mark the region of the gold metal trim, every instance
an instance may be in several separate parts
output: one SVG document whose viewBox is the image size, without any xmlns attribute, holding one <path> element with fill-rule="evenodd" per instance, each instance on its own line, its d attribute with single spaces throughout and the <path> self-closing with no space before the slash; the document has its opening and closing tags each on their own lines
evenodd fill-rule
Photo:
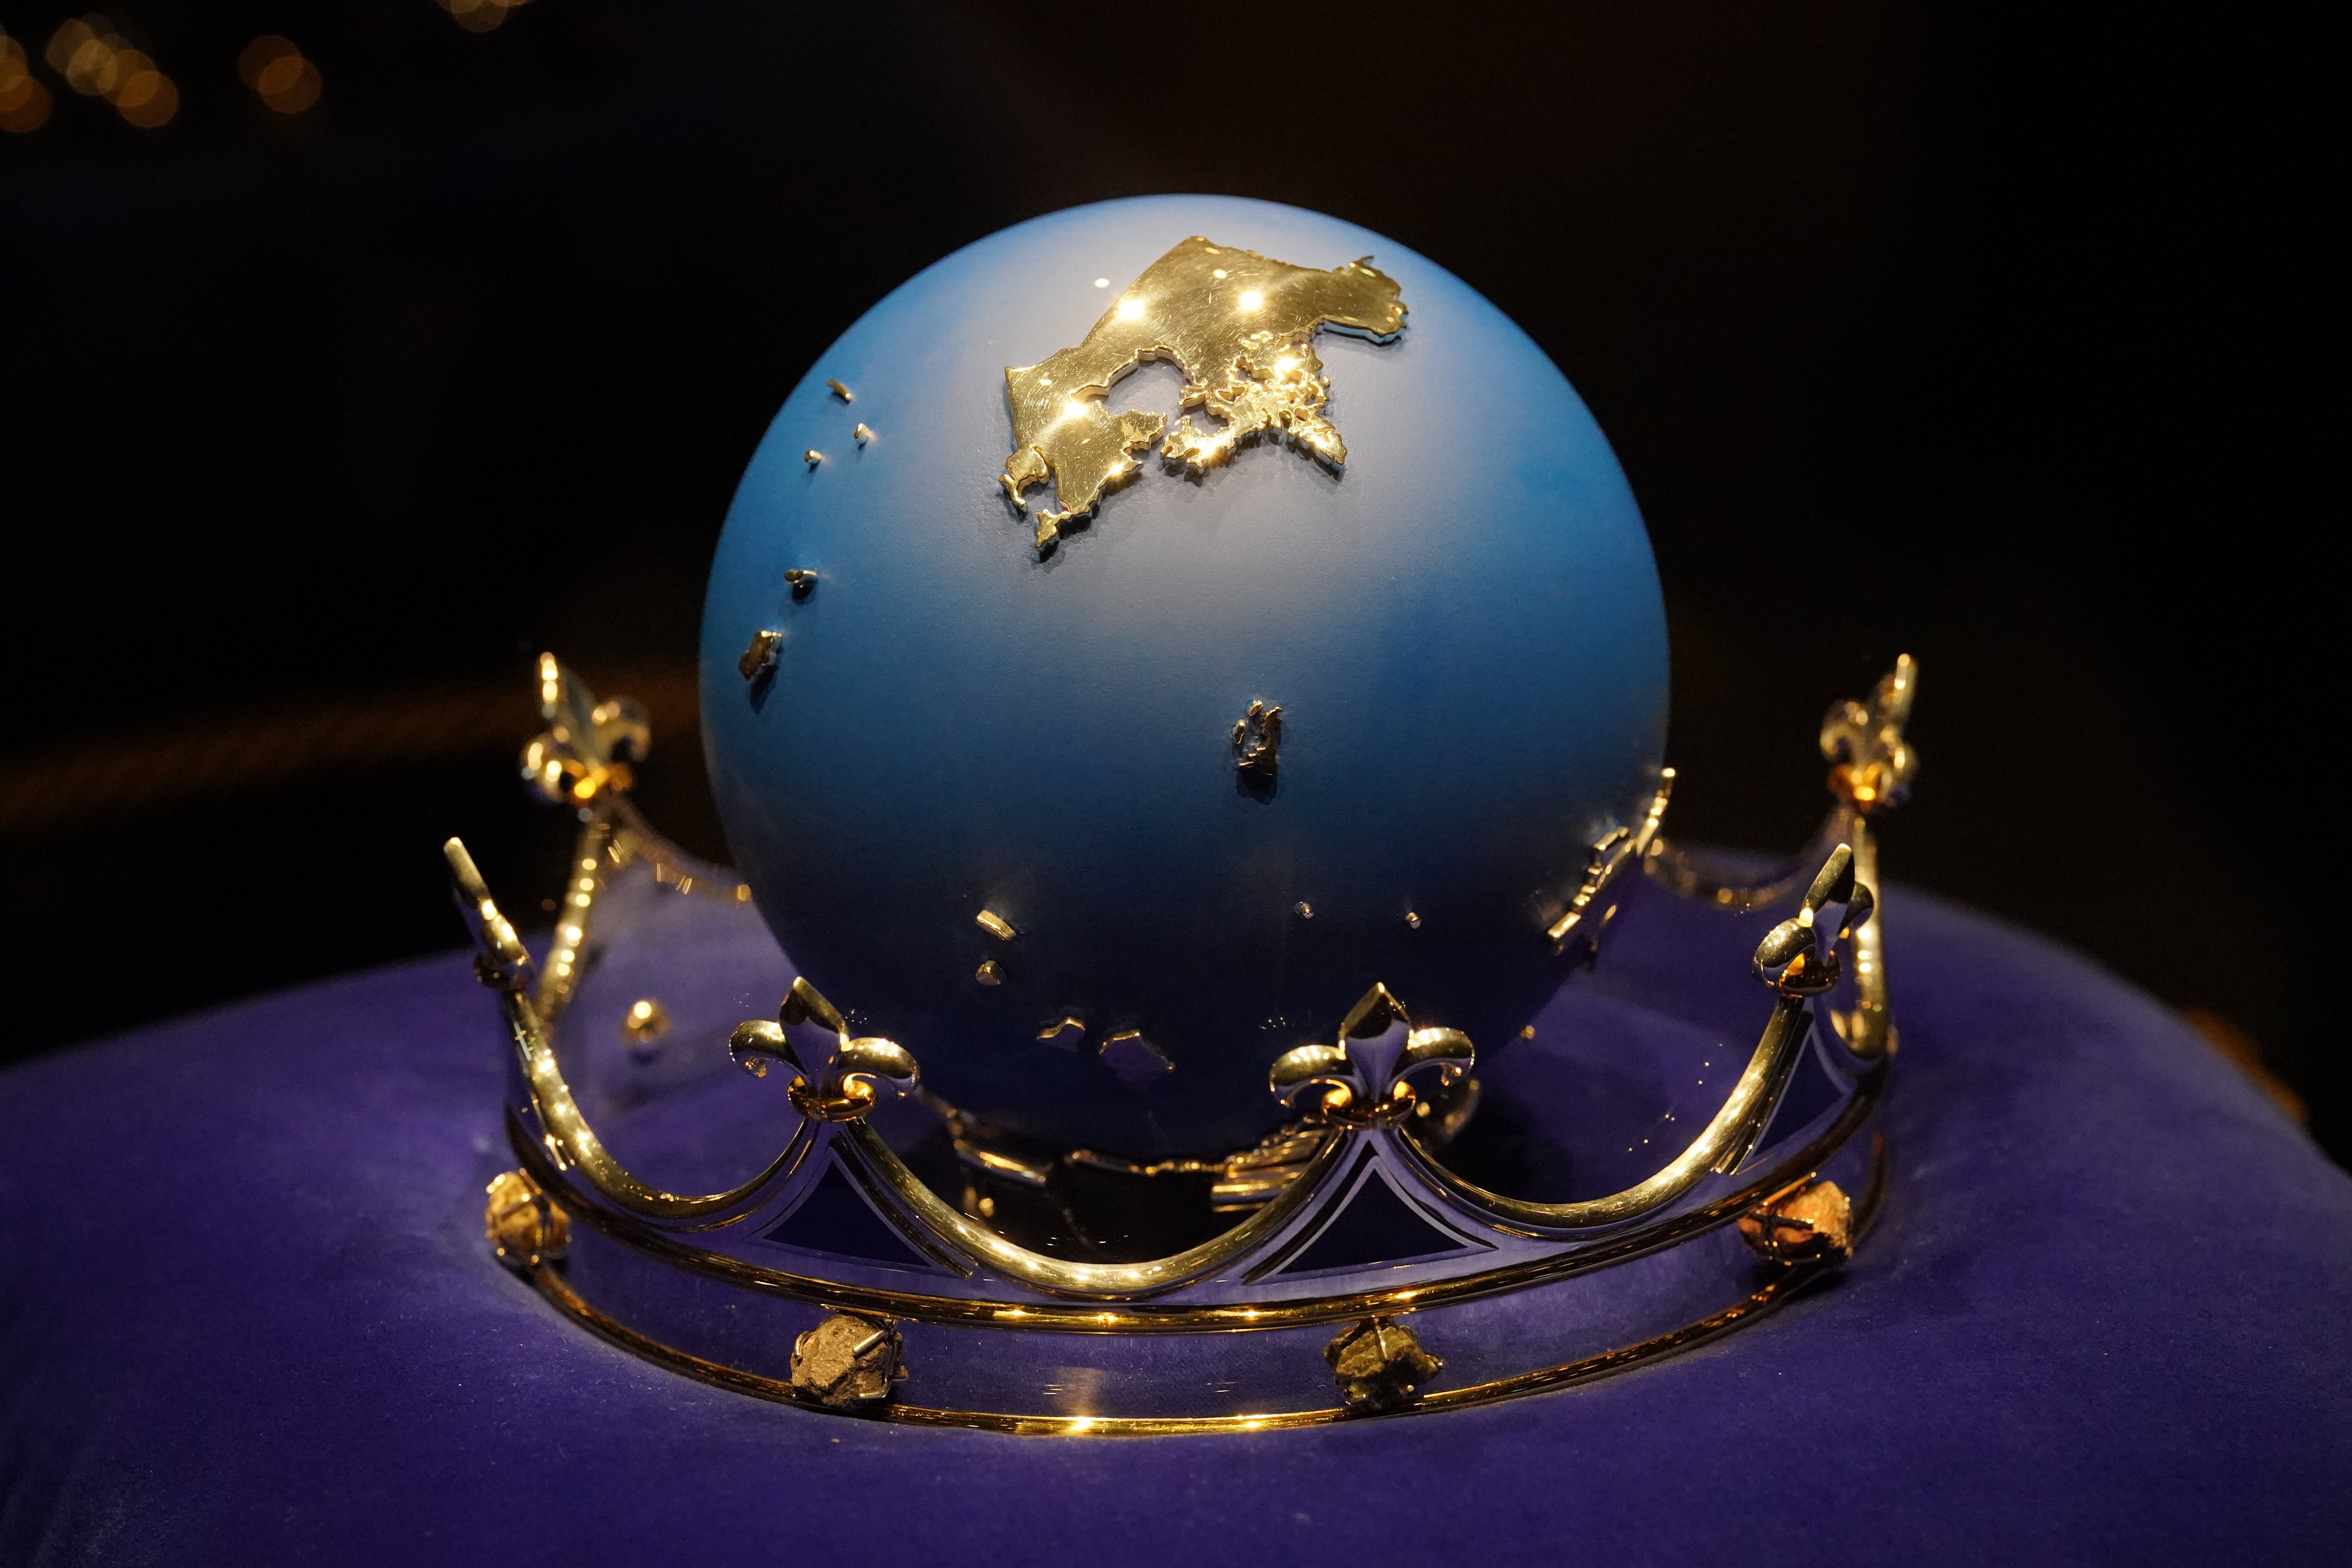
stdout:
<svg viewBox="0 0 2352 1568">
<path fill-rule="evenodd" d="M 478 974 L 497 992 L 541 1126 L 547 1155 L 561 1167 L 577 1167 L 608 1200 L 632 1212 L 669 1221 L 703 1220 L 730 1215 L 755 1198 L 792 1159 L 808 1134 L 806 1121 L 796 1127 L 774 1162 L 741 1186 L 719 1194 L 697 1196 L 673 1194 L 642 1184 L 605 1150 L 571 1093 L 541 1022 L 525 988 L 533 965 L 513 928 L 499 911 L 462 842 L 453 837 L 445 843 L 445 854 L 483 953 L 477 961 Z"/>
<path fill-rule="evenodd" d="M 605 858 L 643 852 L 674 851 L 634 810 L 624 758 L 643 752 L 648 736 L 642 713 L 625 700 L 601 705 L 550 656 L 541 658 L 541 680 L 551 731 L 533 743 L 531 760 L 583 803 L 585 818 L 557 949 L 563 981 L 531 991 L 532 963 L 457 839 L 444 847 L 478 945 L 478 973 L 499 995 L 541 1132 L 551 1181 L 572 1167 L 613 1205 L 637 1216 L 707 1230 L 738 1221 L 814 1142 L 810 1122 L 837 1122 L 866 1172 L 907 1217 L 959 1254 L 1044 1294 L 1137 1302 L 1207 1277 L 1279 1227 L 1307 1202 L 1351 1138 L 1333 1131 L 1270 1202 L 1221 1236 L 1168 1258 L 1120 1265 L 1085 1264 L 1034 1253 L 974 1223 L 924 1185 L 865 1122 L 877 1076 L 911 1088 L 914 1059 L 889 1040 L 850 1039 L 840 1014 L 802 978 L 772 1024 L 759 1020 L 739 1028 L 730 1048 L 755 1072 L 775 1058 L 800 1069 L 783 1027 L 813 1021 L 837 1034 L 834 1068 L 822 1085 L 796 1080 L 793 1099 L 805 1118 L 767 1170 L 729 1193 L 677 1194 L 642 1184 L 605 1151 L 569 1091 L 551 1043 L 551 1021 L 568 1000 Z M 1605 1197 L 1554 1205 L 1506 1198 L 1455 1176 L 1407 1138 L 1402 1153 L 1428 1181 L 1502 1229 L 1534 1237 L 1629 1223 L 1675 1200 L 1711 1173 L 1730 1174 L 1754 1152 L 1811 1031 L 1811 1001 L 1837 980 L 1837 942 L 1871 931 L 1859 1006 L 1839 1031 L 1886 1042 L 1884 956 L 1875 940 L 1873 889 L 1855 873 L 1875 857 L 1861 829 L 1860 790 L 1839 790 L 1844 821 L 1864 840 L 1861 853 L 1841 842 L 1815 877 L 1799 917 L 1775 927 L 1756 952 L 1757 973 L 1776 990 L 1775 1009 L 1742 1076 L 1708 1125 L 1674 1161 L 1642 1183 Z M 1349 1014 L 1335 1046 L 1302 1046 L 1276 1063 L 1269 1087 L 1285 1098 L 1320 1087 L 1319 1118 L 1345 1127 L 1397 1121 L 1413 1108 L 1406 1074 L 1432 1065 L 1450 1082 L 1475 1059 L 1467 1037 L 1449 1029 L 1413 1029 L 1402 1004 L 1376 984 Z M 1834 708 L 1822 735 L 1833 788 L 1862 767 L 1881 784 L 1874 804 L 1894 805 L 1916 763 L 1899 735 L 1916 676 L 1907 657 L 1881 685 L 1872 706 Z M 1595 849 L 1593 873 L 1569 922 L 1623 866 L 1649 854 L 1674 778 L 1667 772 L 1637 835 L 1622 830 Z M 1407 1031 L 1401 1058 L 1358 1062 L 1350 1040 L 1371 1041 L 1400 1022 Z M 1286 1320 L 1285 1308 L 1179 1309 L 1244 1328 Z M 1353 1316 L 1448 1289 L 1449 1283 L 1338 1300 Z M 1813 917 L 1830 901 L 1845 906 L 1843 926 L 1822 952 Z M 1058 1317 L 1052 1310 L 981 1302 L 992 1317 Z M 729 1276 L 804 1282 L 715 1257 Z M 1491 1274 L 1500 1277 L 1589 1258 L 1595 1249 Z M 1858 1091 L 1837 1125 L 1849 1132 L 1866 1097 Z M 931 1310 L 969 1317 L 976 1304 L 935 1302 Z M 1092 1312 L 1084 1326 L 1117 1326 L 1119 1312 Z M 626 835 L 614 835 L 609 811 L 628 823 Z"/>
<path fill-rule="evenodd" d="M 1089 1264 L 1051 1258 L 1017 1246 L 967 1217 L 926 1186 L 865 1121 L 847 1122 L 845 1133 L 893 1197 L 932 1232 L 973 1260 L 1020 1283 L 1047 1293 L 1136 1301 L 1181 1287 L 1214 1272 L 1288 1221 L 1312 1194 L 1339 1152 L 1343 1140 L 1332 1138 L 1308 1161 L 1299 1178 L 1247 1218 L 1212 1240 L 1167 1258 L 1132 1264 Z"/>
<path fill-rule="evenodd" d="M 1736 1168 L 1765 1130 L 1759 1123 L 1779 1095 L 1810 1033 L 1811 1019 L 1804 998 L 1782 997 L 1740 1079 L 1709 1123 L 1675 1158 L 1645 1180 L 1607 1196 L 1569 1203 L 1548 1204 L 1505 1197 L 1462 1178 L 1407 1143 L 1407 1152 L 1423 1176 L 1469 1205 L 1536 1232 L 1601 1226 L 1633 1219 L 1675 1200 L 1709 1174 Z"/>
<path fill-rule="evenodd" d="M 1721 875 L 1661 835 L 1643 863 L 1650 879 L 1677 894 L 1741 913 L 1788 898 L 1803 883 L 1807 871 L 1837 842 L 1853 844 L 1864 884 L 1877 888 L 1874 850 L 1866 846 L 1862 819 L 1892 809 L 1905 801 L 1920 760 L 1903 734 L 1916 696 L 1918 665 L 1904 653 L 1878 683 L 1868 705 L 1849 700 L 1832 705 L 1818 737 L 1821 754 L 1832 765 L 1825 783 L 1835 802 L 1808 845 L 1780 870 L 1759 879 Z M 1857 935 L 1857 972 L 1872 966 L 1880 946 L 1874 921 L 1867 931 Z"/>
<path fill-rule="evenodd" d="M 605 858 L 614 870 L 641 859 L 650 865 L 656 882 L 682 894 L 703 896 L 735 903 L 751 903 L 751 889 L 727 868 L 688 853 L 652 827 L 627 795 L 610 796 L 602 805 L 617 822 Z"/>
<path fill-rule="evenodd" d="M 887 1079 L 903 1092 L 916 1081 L 915 1059 L 893 1042 L 878 1038 L 850 1039 L 842 1015 L 803 977 L 796 978 L 774 1024 L 757 1019 L 739 1026 L 729 1043 L 731 1056 L 757 1073 L 772 1059 L 804 1072 L 784 1032 L 787 1026 L 813 1023 L 837 1035 L 833 1064 L 821 1083 L 795 1082 L 793 1100 L 806 1118 L 837 1122 L 870 1177 L 887 1191 L 902 1212 L 953 1250 L 1015 1281 L 1045 1293 L 1106 1299 L 1142 1300 L 1200 1279 L 1236 1258 L 1283 1225 L 1312 1196 L 1316 1184 L 1339 1153 L 1342 1141 L 1334 1137 L 1307 1161 L 1299 1180 L 1242 1222 L 1204 1243 L 1167 1258 L 1131 1264 L 1093 1264 L 1056 1258 L 1020 1247 L 971 1220 L 932 1192 L 863 1119 L 874 1101 L 874 1079 Z M 609 1192 L 599 1168 L 579 1162 L 599 1192 Z M 574 1142 L 586 1128 L 574 1109 L 565 1121 Z M 552 1052 L 539 1047 L 559 1089 L 562 1079 L 552 1068 Z M 717 1200 L 682 1200 L 669 1194 L 651 1194 L 673 1204 L 713 1203 Z M 483 893 L 480 904 L 495 917 L 495 907 Z M 635 1211 L 650 1214 L 640 1195 Z"/>
<path fill-rule="evenodd" d="M 1504 1197 L 1457 1176 L 1406 1141 L 1406 1153 L 1427 1180 L 1478 1210 L 1529 1228 L 1533 1233 L 1585 1228 L 1633 1219 L 1676 1199 L 1710 1173 L 1730 1174 L 1753 1152 L 1811 1035 L 1811 999 L 1828 991 L 1838 980 L 1838 947 L 1874 921 L 1875 895 L 1856 875 L 1857 856 L 1849 846 L 1840 844 L 1817 872 L 1798 916 L 1775 926 L 1757 947 L 1757 972 L 1776 992 L 1773 1015 L 1735 1087 L 1704 1130 L 1669 1163 L 1641 1183 L 1607 1196 L 1570 1203 L 1543 1204 Z M 1885 973 L 1882 956 L 1863 983 L 1863 1006 L 1884 1016 Z M 1819 945 L 1814 917 L 1831 902 L 1843 906 L 1840 927 L 1825 950 Z"/>
<path fill-rule="evenodd" d="M 526 1270 L 526 1278 L 551 1303 L 609 1342 L 664 1367 L 720 1387 L 824 1414 L 907 1425 L 980 1430 L 1015 1436 L 1125 1437 L 1238 1434 L 1469 1408 L 1589 1383 L 1704 1344 L 1759 1318 L 1842 1264 L 1830 1258 L 1791 1263 L 1751 1294 L 1725 1310 L 1629 1346 L 1467 1387 L 1428 1392 L 1394 1409 L 1348 1409 L 1345 1405 L 1247 1415 L 1163 1417 L 1113 1417 L 1003 1413 L 942 1409 L 896 1403 L 863 1410 L 835 1410 L 795 1398 L 790 1384 L 698 1357 L 638 1332 L 590 1304 L 551 1267 L 542 1264 Z M 1886 1183 L 1887 1163 L 1883 1138 L 1874 1139 L 1871 1173 L 1853 1225 L 1857 1238 L 1876 1217 Z"/>
<path fill-rule="evenodd" d="M 1496 1295 L 1590 1271 L 1681 1243 L 1737 1218 L 1792 1181 L 1823 1165 L 1871 1116 L 1883 1094 L 1887 1068 L 1883 1063 L 1864 1074 L 1840 1116 L 1812 1142 L 1745 1185 L 1711 1204 L 1571 1253 L 1415 1286 L 1261 1304 L 1185 1306 L 1139 1302 L 1089 1304 L 953 1298 L 852 1285 L 768 1268 L 680 1242 L 672 1236 L 600 1206 L 552 1165 L 545 1148 L 527 1134 L 516 1111 L 509 1110 L 509 1145 L 529 1174 L 574 1217 L 624 1245 L 694 1272 L 803 1302 L 919 1321 L 1068 1332 L 1254 1331 L 1417 1310 Z M 1292 1182 L 1289 1191 L 1312 1191 L 1312 1179 Z"/>
<path fill-rule="evenodd" d="M 1662 833 L 1643 865 L 1648 879 L 1679 897 L 1710 904 L 1734 913 L 1745 913 L 1787 900 L 1803 887 L 1822 858 L 1836 844 L 1851 842 L 1856 814 L 1842 803 L 1831 808 L 1820 826 L 1795 858 L 1763 878 L 1745 879 L 1721 872 Z"/>
<path fill-rule="evenodd" d="M 1676 774 L 1673 768 L 1662 768 L 1658 786 L 1638 828 L 1619 827 L 1592 847 L 1586 877 L 1560 916 L 1546 929 L 1545 935 L 1556 943 L 1563 942 L 1572 930 L 1580 923 L 1601 893 L 1612 885 L 1628 864 L 1645 864 L 1669 803 Z"/>
<path fill-rule="evenodd" d="M 551 1031 L 567 1009 L 583 971 L 582 957 L 591 933 L 596 900 L 603 886 L 602 865 L 612 837 L 610 819 L 600 811 L 592 815 L 578 837 L 546 964 L 532 998 L 543 1027 Z"/>
</svg>

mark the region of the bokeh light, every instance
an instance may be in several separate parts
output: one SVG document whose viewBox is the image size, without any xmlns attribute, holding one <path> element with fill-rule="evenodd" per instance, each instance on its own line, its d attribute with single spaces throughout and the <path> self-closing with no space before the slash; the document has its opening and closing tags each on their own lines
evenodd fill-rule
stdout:
<svg viewBox="0 0 2352 1568">
<path fill-rule="evenodd" d="M 322 89 L 322 79 L 317 68 L 290 40 L 275 34 L 257 37 L 238 55 L 237 68 L 241 78 L 269 109 L 289 117 L 304 112 L 317 103 Z"/>
<path fill-rule="evenodd" d="M 0 129 L 15 134 L 26 134 L 37 130 L 47 121 L 51 108 L 51 97 L 44 85 L 31 74 L 24 47 L 4 30 L 0 30 Z"/>
<path fill-rule="evenodd" d="M 508 11 L 527 3 L 527 0 L 436 0 L 463 28 L 477 33 L 485 33 L 499 26 L 506 18 Z"/>
<path fill-rule="evenodd" d="M 103 16 L 96 14 L 68 20 L 55 29 L 43 56 L 76 92 L 109 100 L 128 123 L 144 130 L 167 124 L 176 114 L 179 100 L 176 86 L 145 53 L 134 47 Z"/>
</svg>

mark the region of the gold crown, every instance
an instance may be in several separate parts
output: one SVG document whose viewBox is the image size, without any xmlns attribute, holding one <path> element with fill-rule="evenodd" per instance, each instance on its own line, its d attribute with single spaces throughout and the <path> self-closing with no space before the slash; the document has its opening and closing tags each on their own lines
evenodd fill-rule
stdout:
<svg viewBox="0 0 2352 1568">
<path fill-rule="evenodd" d="M 1832 707 L 1820 734 L 1833 803 L 1811 845 L 1780 874 L 1743 879 L 1714 870 L 1661 834 L 1671 771 L 1643 822 L 1595 845 L 1584 883 L 1549 934 L 1594 954 L 1631 877 L 1722 912 L 1793 906 L 1740 956 L 1770 997 L 1756 1042 L 1699 1131 L 1643 1178 L 1610 1194 L 1554 1203 L 1496 1193 L 1456 1173 L 1442 1156 L 1477 1108 L 1476 1047 L 1460 1030 L 1415 1026 L 1406 1000 L 1374 984 L 1335 1033 L 1277 1058 L 1267 1084 L 1290 1118 L 1263 1143 L 1219 1160 L 1138 1164 L 1084 1150 L 1042 1150 L 1000 1135 L 919 1092 L 917 1058 L 895 1041 L 855 1033 L 843 1009 L 787 970 L 735 877 L 677 848 L 643 819 L 628 793 L 651 731 L 635 702 L 602 701 L 550 655 L 539 666 L 544 730 L 524 751 L 525 778 L 581 816 L 580 839 L 544 962 L 535 962 L 457 838 L 445 846 L 484 983 L 496 992 L 515 1048 L 508 1111 L 518 1167 L 491 1183 L 486 1221 L 495 1251 L 558 1308 L 634 1352 L 728 1388 L 831 1411 L 1020 1433 L 1237 1431 L 1474 1405 L 1582 1381 L 1700 1342 L 1751 1320 L 1849 1256 L 1884 1190 L 1884 1140 L 1864 1139 L 1895 1054 L 1871 822 L 1905 798 L 1917 763 L 1904 737 L 1916 671 L 1904 657 L 1866 702 Z M 590 1120 L 674 1159 L 725 1091 L 712 1080 L 729 1063 L 783 1084 L 786 1129 L 743 1178 L 709 1193 L 669 1190 L 614 1155 Z M 1108 1214 L 1132 1250 L 1164 1208 L 1221 1216 L 1206 1237 L 1139 1258 L 1075 1256 L 1078 1202 Z M 954 1154 L 948 1174 L 925 1176 L 879 1121 L 908 1112 Z M 719 1024 L 747 985 L 783 992 L 775 1017 Z M 656 974 L 670 994 L 636 994 Z"/>
</svg>

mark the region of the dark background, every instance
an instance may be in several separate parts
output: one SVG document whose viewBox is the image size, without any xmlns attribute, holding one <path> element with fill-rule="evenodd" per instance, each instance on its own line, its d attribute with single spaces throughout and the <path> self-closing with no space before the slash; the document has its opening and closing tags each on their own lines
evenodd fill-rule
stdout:
<svg viewBox="0 0 2352 1568">
<path fill-rule="evenodd" d="M 1822 807 L 1816 720 L 1906 649 L 1922 659 L 1919 795 L 1886 832 L 1891 873 L 2053 932 L 2196 1015 L 2210 1037 L 2267 1059 L 2339 1161 L 2352 1154 L 2352 1104 L 2319 1007 L 2328 718 L 2302 645 L 2324 639 L 2325 593 L 2305 543 L 2341 504 L 2305 479 L 2322 424 L 2296 385 L 2325 245 L 2297 158 L 2321 137 L 2320 42 L 2265 18 L 2166 23 L 1866 4 L 1407 8 L 684 5 L 538 0 L 477 35 L 427 0 L 126 5 L 108 16 L 180 86 L 173 121 L 139 131 L 38 61 L 63 9 L 0 0 L 57 105 L 39 130 L 0 137 L 0 632 L 11 719 L 0 734 L 0 951 L 8 967 L 6 1053 L 23 1055 L 236 995 L 457 943 L 436 844 L 457 831 L 525 906 L 557 886 L 565 825 L 520 799 L 511 756 L 533 726 L 529 661 L 541 647 L 654 707 L 657 742 L 641 797 L 688 844 L 723 854 L 700 776 L 690 666 L 703 573 L 735 480 L 774 407 L 824 344 L 914 270 L 999 226 L 1081 201 L 1173 189 L 1237 193 L 1312 206 L 1386 233 L 1454 269 L 1520 322 L 1570 375 L 1615 443 L 1650 521 L 1672 616 L 1682 836 L 1793 847 Z M 323 74 L 316 107 L 278 115 L 238 81 L 237 51 L 269 31 L 292 37 Z"/>
</svg>

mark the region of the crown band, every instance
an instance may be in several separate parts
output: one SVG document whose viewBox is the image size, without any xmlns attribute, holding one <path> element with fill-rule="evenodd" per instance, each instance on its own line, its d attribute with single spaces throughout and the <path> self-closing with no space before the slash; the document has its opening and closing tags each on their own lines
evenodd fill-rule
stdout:
<svg viewBox="0 0 2352 1568">
<path fill-rule="evenodd" d="M 604 918 L 616 903 L 719 933 L 757 924 L 740 883 L 669 846 L 628 801 L 629 768 L 650 735 L 634 703 L 598 703 L 550 657 L 540 672 L 548 730 L 525 752 L 533 784 L 584 818 L 552 945 L 541 973 L 456 839 L 446 848 L 457 887 L 516 1048 L 509 1121 L 520 1168 L 492 1198 L 500 1251 L 560 1307 L 631 1349 L 728 1385 L 904 1419 L 1019 1430 L 1223 1430 L 1396 1409 L 1437 1409 L 1576 1381 L 1724 1331 L 1846 1255 L 1875 1207 L 1884 1165 L 1854 1139 L 1876 1109 L 1894 1047 L 1869 819 L 1901 801 L 1916 763 L 1902 738 L 1915 681 L 1906 658 L 1865 704 L 1833 708 L 1821 738 L 1834 798 L 1812 868 L 1747 881 L 1717 876 L 1660 836 L 1665 787 L 1643 822 L 1596 845 L 1584 883 L 1547 937 L 1595 950 L 1616 904 L 1591 914 L 1628 871 L 1706 905 L 1744 911 L 1805 891 L 1750 959 L 1772 1002 L 1756 1043 L 1703 1129 L 1643 1180 L 1602 1196 L 1549 1204 L 1489 1191 L 1451 1171 L 1415 1129 L 1427 1089 L 1463 1085 L 1477 1053 L 1459 1030 L 1413 1026 L 1406 1002 L 1374 982 L 1335 1035 L 1278 1058 L 1268 1089 L 1295 1113 L 1283 1162 L 1258 1168 L 1230 1228 L 1160 1258 L 1096 1263 L 1023 1246 L 989 1223 L 986 1197 L 950 1204 L 874 1126 L 875 1109 L 916 1083 L 917 1058 L 894 1041 L 853 1035 L 842 1011 L 795 976 L 776 1017 L 733 1027 L 727 1054 L 755 1075 L 780 1068 L 795 1118 L 782 1149 L 748 1180 L 708 1194 L 677 1193 L 637 1176 L 600 1139 L 566 1074 L 557 1035 L 592 970 L 645 936 Z M 1069 1333 L 1141 1336 L 1173 1349 L 1132 1351 L 1136 1364 L 1066 1379 Z M 1289 1342 L 1354 1321 L 1316 1358 Z M 873 1330 L 818 1334 L 845 1314 Z M 542 1231 L 508 1245 L 534 1214 Z"/>
</svg>

